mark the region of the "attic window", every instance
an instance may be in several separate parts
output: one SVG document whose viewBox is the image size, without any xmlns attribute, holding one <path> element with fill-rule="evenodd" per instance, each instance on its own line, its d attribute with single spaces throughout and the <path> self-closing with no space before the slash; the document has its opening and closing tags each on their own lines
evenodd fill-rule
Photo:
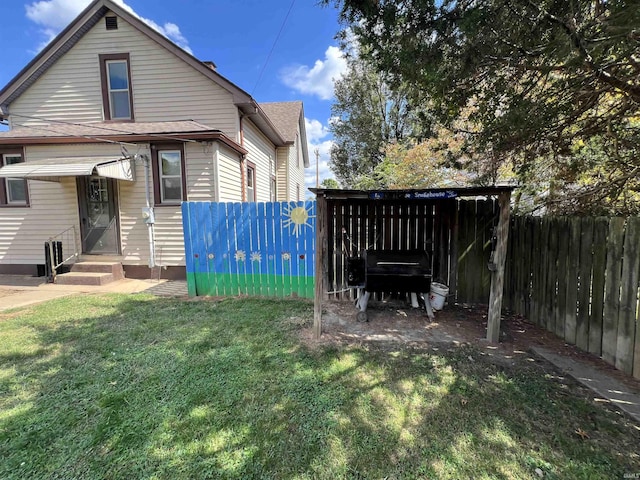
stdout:
<svg viewBox="0 0 640 480">
<path fill-rule="evenodd" d="M 118 28 L 118 18 L 115 16 L 107 16 L 109 17 L 105 17 L 105 20 L 106 30 L 117 30 Z"/>
</svg>

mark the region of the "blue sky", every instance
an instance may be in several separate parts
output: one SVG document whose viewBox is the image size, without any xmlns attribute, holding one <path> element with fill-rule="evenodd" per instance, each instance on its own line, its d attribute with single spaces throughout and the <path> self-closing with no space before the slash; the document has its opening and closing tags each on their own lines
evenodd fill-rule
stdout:
<svg viewBox="0 0 640 480">
<path fill-rule="evenodd" d="M 337 42 L 334 37 L 339 28 L 336 9 L 319 7 L 314 0 L 288 0 L 183 0 L 179 2 L 167 0 L 114 0 L 119 4 L 130 10 L 199 59 L 215 61 L 220 73 L 249 93 L 259 102 L 300 100 L 304 102 L 311 167 L 307 173 L 307 186 L 315 186 L 315 149 L 319 149 L 321 179 L 332 176 L 327 165 L 331 143 L 327 128 L 332 100 L 333 80 L 340 77 L 346 66 Z M 2 47 L 0 57 L 0 86 L 4 86 L 36 55 L 39 50 L 89 4 L 91 0 L 71 0 L 11 1 L 3 0 L 0 7 L 3 29 Z M 270 57 L 268 56 L 282 26 L 282 31 Z"/>
</svg>

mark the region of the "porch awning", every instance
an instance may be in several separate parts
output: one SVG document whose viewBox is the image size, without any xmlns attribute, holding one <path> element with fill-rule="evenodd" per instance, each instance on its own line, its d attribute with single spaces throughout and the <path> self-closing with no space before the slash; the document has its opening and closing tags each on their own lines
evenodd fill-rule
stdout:
<svg viewBox="0 0 640 480">
<path fill-rule="evenodd" d="M 134 181 L 134 165 L 131 158 L 114 156 L 106 157 L 84 157 L 74 157 L 43 159 L 7 165 L 0 168 L 0 177 L 9 177 L 58 182 L 64 177 L 90 176 L 95 175 L 129 181 Z"/>
</svg>

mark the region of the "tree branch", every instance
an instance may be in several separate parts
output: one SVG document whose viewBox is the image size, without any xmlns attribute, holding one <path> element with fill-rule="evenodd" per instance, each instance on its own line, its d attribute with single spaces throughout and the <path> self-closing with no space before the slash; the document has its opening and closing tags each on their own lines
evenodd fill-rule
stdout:
<svg viewBox="0 0 640 480">
<path fill-rule="evenodd" d="M 640 103 L 640 85 L 631 84 L 613 75 L 601 67 L 597 66 L 574 25 L 563 20 L 537 5 L 534 1 L 528 0 L 529 5 L 550 21 L 560 26 L 568 35 L 574 48 L 579 52 L 586 64 L 595 74 L 598 79 L 628 94 L 635 102 Z"/>
</svg>

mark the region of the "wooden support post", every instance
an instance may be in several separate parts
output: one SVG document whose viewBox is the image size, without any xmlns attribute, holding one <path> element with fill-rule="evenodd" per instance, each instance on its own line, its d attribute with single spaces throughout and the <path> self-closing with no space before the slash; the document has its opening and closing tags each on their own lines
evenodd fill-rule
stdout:
<svg viewBox="0 0 640 480">
<path fill-rule="evenodd" d="M 501 192 L 499 196 L 500 213 L 499 218 L 496 249 L 494 253 L 494 262 L 496 267 L 495 271 L 491 271 L 491 280 L 487 332 L 487 340 L 493 343 L 497 343 L 499 339 L 500 325 L 503 291 L 505 263 L 509 229 L 510 205 L 511 192 Z"/>
<path fill-rule="evenodd" d="M 316 246 L 315 269 L 315 290 L 313 331 L 314 339 L 319 340 L 322 332 L 322 302 L 325 295 L 325 278 L 327 274 L 327 241 L 327 201 L 324 194 L 319 194 L 316 199 L 317 203 L 316 208 Z"/>
<path fill-rule="evenodd" d="M 449 286 L 449 291 L 453 296 L 454 304 L 457 299 L 457 294 L 458 290 L 457 286 L 458 278 L 458 245 L 459 225 L 458 212 L 459 204 L 458 200 L 454 200 L 453 207 L 451 213 L 452 217 L 451 222 L 451 228 L 450 239 L 451 243 L 450 248 L 450 263 Z"/>
</svg>

